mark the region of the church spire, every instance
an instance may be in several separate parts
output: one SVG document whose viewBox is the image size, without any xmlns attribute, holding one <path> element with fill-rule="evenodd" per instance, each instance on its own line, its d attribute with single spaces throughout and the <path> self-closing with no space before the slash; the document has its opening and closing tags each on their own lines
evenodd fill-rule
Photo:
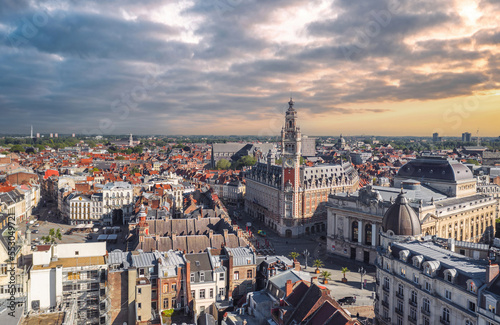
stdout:
<svg viewBox="0 0 500 325">
<path fill-rule="evenodd" d="M 289 106 L 288 110 L 294 110 L 293 107 L 294 103 L 292 97 L 290 97 L 290 101 L 288 102 Z"/>
</svg>

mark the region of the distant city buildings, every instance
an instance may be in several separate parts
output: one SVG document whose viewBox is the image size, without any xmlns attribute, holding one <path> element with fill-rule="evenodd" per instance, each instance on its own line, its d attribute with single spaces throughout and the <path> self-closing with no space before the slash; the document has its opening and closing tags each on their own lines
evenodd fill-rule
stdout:
<svg viewBox="0 0 500 325">
<path fill-rule="evenodd" d="M 472 141 L 471 134 L 472 133 L 466 132 L 464 133 L 462 133 L 462 142 L 470 142 Z"/>
<path fill-rule="evenodd" d="M 439 135 L 436 131 L 436 133 L 433 133 L 432 141 L 435 142 L 440 142 L 442 141 L 442 137 L 439 137 Z"/>
</svg>

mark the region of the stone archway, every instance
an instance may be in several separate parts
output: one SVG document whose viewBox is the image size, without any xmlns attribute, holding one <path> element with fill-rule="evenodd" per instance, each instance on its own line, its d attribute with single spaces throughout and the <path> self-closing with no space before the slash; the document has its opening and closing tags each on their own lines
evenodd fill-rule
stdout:
<svg viewBox="0 0 500 325">
<path fill-rule="evenodd" d="M 292 231 L 289 229 L 288 228 L 285 232 L 285 237 L 290 238 L 292 237 Z"/>
<path fill-rule="evenodd" d="M 123 223 L 123 210 L 121 209 L 114 209 L 112 212 L 112 225 L 122 225 Z"/>
</svg>

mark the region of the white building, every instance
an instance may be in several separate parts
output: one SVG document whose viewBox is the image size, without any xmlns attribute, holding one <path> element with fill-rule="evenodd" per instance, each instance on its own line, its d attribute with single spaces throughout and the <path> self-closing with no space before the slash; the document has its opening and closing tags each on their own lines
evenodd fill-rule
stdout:
<svg viewBox="0 0 500 325">
<path fill-rule="evenodd" d="M 193 311 L 195 315 L 194 319 L 196 320 L 200 314 L 206 311 L 208 312 L 208 307 L 214 303 L 215 303 L 217 294 L 216 278 L 211 265 L 209 257 L 207 253 L 200 253 L 198 254 L 188 254 L 185 256 L 186 260 L 190 262 L 190 280 L 189 280 L 191 292 L 191 297 L 193 300 Z"/>
<path fill-rule="evenodd" d="M 34 312 L 47 312 L 60 307 L 66 311 L 67 317 L 72 318 L 64 321 L 69 324 L 91 322 L 89 323 L 106 323 L 108 303 L 106 299 L 107 294 L 105 285 L 108 267 L 105 260 L 106 252 L 106 243 L 79 243 L 77 244 L 63 244 L 39 246 L 38 250 L 33 253 L 33 263 L 28 284 L 27 310 Z"/>
<path fill-rule="evenodd" d="M 128 222 L 132 214 L 134 205 L 133 188 L 131 184 L 124 182 L 115 182 L 113 183 L 109 183 L 104 186 L 102 190 L 103 198 L 103 221 L 105 225 L 124 224 Z"/>
<path fill-rule="evenodd" d="M 383 219 L 377 262 L 375 314 L 379 324 L 420 324 L 424 325 L 439 324 L 449 325 L 453 324 L 478 325 L 479 292 L 489 284 L 498 273 L 498 265 L 494 274 L 489 270 L 493 267 L 485 260 L 476 260 L 446 249 L 447 245 L 452 251 L 454 239 L 448 240 L 428 237 L 422 238 L 420 224 L 417 215 L 402 192 L 393 204 L 386 212 Z"/>
</svg>

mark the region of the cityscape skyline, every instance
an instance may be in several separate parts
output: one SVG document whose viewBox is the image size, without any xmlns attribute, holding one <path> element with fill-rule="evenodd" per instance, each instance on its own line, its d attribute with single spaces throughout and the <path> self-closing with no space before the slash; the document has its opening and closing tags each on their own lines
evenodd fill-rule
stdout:
<svg viewBox="0 0 500 325">
<path fill-rule="evenodd" d="M 220 135 L 241 134 L 276 135 L 288 98 L 292 93 L 304 133 L 320 135 L 368 133 L 376 135 L 399 136 L 405 135 L 426 136 L 436 132 L 445 136 L 480 130 L 481 136 L 498 137 L 495 121 L 500 119 L 497 41 L 499 30 L 497 18 L 499 7 L 495 1 L 423 1 L 417 5 L 403 1 L 378 0 L 356 5 L 342 1 L 225 1 L 220 2 L 188 1 L 150 1 L 146 4 L 122 3 L 117 7 L 108 3 L 51 1 L 33 3 L 8 1 L 0 12 L 1 58 L 0 70 L 5 80 L 0 86 L 1 128 L 5 133 L 20 133 L 19 129 L 36 123 L 41 133 L 56 131 L 62 134 L 213 134 Z"/>
</svg>

